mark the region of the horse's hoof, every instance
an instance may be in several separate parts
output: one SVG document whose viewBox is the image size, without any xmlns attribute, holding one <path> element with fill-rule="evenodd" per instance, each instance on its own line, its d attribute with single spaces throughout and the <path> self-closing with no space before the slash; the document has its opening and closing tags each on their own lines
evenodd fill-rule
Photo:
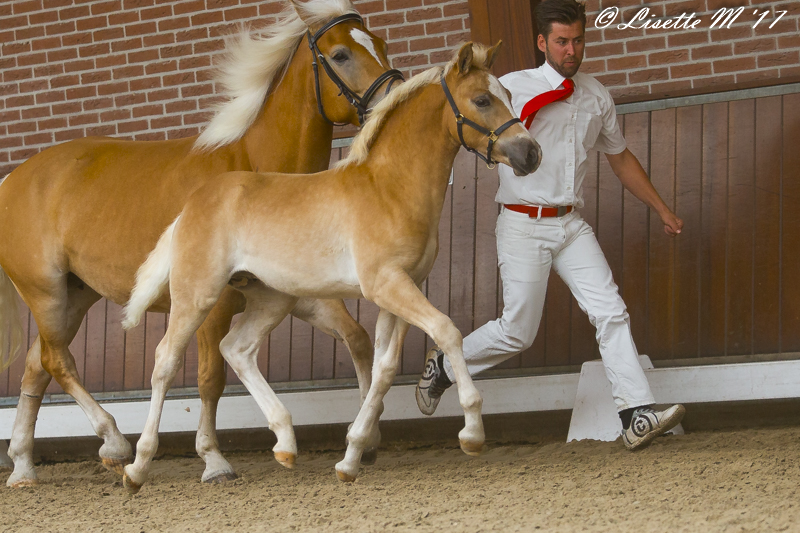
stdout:
<svg viewBox="0 0 800 533">
<path fill-rule="evenodd" d="M 22 479 L 17 481 L 8 483 L 7 485 L 9 488 L 16 489 L 37 486 L 39 483 L 38 479 Z"/>
<path fill-rule="evenodd" d="M 230 472 L 222 472 L 217 474 L 213 475 L 207 479 L 202 479 L 203 483 L 214 484 L 221 484 L 236 480 L 238 477 L 236 473 Z"/>
<path fill-rule="evenodd" d="M 373 465 L 377 462 L 378 452 L 377 448 L 372 448 L 374 449 L 367 450 L 363 452 L 360 461 L 361 465 Z"/>
<path fill-rule="evenodd" d="M 274 456 L 277 461 L 283 466 L 290 469 L 294 469 L 296 461 L 296 454 L 289 452 L 274 452 Z"/>
<path fill-rule="evenodd" d="M 336 470 L 337 475 L 338 479 L 342 482 L 349 483 L 354 483 L 357 477 L 346 473 L 339 470 Z"/>
<path fill-rule="evenodd" d="M 478 456 L 482 453 L 484 446 L 483 442 L 468 441 L 460 440 L 460 446 L 463 452 L 468 455 L 473 456 Z"/>
<path fill-rule="evenodd" d="M 123 475 L 123 485 L 129 494 L 134 495 L 138 493 L 141 489 L 142 485 L 133 482 L 131 478 L 125 472 Z"/>
<path fill-rule="evenodd" d="M 102 463 L 105 468 L 109 471 L 117 474 L 118 475 L 124 475 L 124 467 L 133 462 L 133 457 L 117 458 L 111 458 L 101 457 Z"/>
</svg>

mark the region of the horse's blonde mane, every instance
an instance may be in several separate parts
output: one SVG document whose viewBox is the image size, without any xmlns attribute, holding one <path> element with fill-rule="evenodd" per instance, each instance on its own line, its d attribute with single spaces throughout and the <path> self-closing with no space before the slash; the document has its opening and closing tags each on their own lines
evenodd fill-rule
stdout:
<svg viewBox="0 0 800 533">
<path fill-rule="evenodd" d="M 455 56 L 447 65 L 433 67 L 414 76 L 391 91 L 389 95 L 379 102 L 372 110 L 367 121 L 354 139 L 347 157 L 339 162 L 335 168 L 339 168 L 363 163 L 367 158 L 369 151 L 391 112 L 404 102 L 408 100 L 422 88 L 440 82 L 440 76 L 442 72 L 446 76 L 455 65 L 458 57 L 458 51 Z M 484 65 L 486 61 L 488 48 L 478 44 L 473 44 L 473 67 L 485 69 Z"/>
<path fill-rule="evenodd" d="M 308 28 L 306 24 L 298 15 L 294 7 L 290 3 L 280 15 L 277 24 L 260 32 L 243 31 L 240 35 L 226 38 L 226 52 L 216 67 L 215 79 L 224 89 L 225 101 L 214 107 L 215 115 L 195 143 L 195 148 L 204 151 L 212 150 L 239 140 L 256 119 L 271 88 L 280 79 Z M 318 24 L 347 13 L 357 12 L 350 0 L 311 0 L 296 4 L 309 24 Z"/>
</svg>

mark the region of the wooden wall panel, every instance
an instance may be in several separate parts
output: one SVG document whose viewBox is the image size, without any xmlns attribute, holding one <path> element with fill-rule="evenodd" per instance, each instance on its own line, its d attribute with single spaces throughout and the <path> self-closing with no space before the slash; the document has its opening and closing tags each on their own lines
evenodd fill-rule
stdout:
<svg viewBox="0 0 800 533">
<path fill-rule="evenodd" d="M 780 319 L 781 328 L 781 351 L 786 352 L 800 351 L 800 208 L 800 128 L 800 94 L 783 96 L 782 145 L 783 157 L 782 166 L 781 233 L 782 238 Z"/>
</svg>

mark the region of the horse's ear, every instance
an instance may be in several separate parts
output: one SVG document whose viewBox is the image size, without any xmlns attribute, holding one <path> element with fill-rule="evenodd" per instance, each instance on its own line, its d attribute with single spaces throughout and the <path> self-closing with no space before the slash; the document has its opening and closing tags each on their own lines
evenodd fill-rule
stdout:
<svg viewBox="0 0 800 533">
<path fill-rule="evenodd" d="M 485 63 L 484 63 L 487 70 L 491 68 L 496 58 L 497 53 L 501 47 L 502 43 L 502 40 L 499 40 L 495 45 L 487 50 Z"/>
<path fill-rule="evenodd" d="M 290 4 L 297 14 L 300 19 L 313 31 L 309 23 L 308 18 L 307 11 L 305 7 L 301 1 L 297 0 L 289 0 Z"/>
<path fill-rule="evenodd" d="M 473 57 L 473 42 L 467 42 L 461 46 L 458 55 L 456 65 L 459 76 L 467 75 L 472 65 Z"/>
</svg>

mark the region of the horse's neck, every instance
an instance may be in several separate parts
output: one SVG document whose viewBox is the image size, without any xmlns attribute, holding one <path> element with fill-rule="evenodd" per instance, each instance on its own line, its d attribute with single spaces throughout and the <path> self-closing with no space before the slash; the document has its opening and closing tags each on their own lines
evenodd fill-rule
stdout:
<svg viewBox="0 0 800 533">
<path fill-rule="evenodd" d="M 453 163 L 459 149 L 459 143 L 454 140 L 448 131 L 447 120 L 454 119 L 447 105 L 441 85 L 435 84 L 421 90 L 420 94 L 399 105 L 388 118 L 370 150 L 366 164 L 380 188 L 393 189 L 412 204 L 424 205 L 424 209 L 439 209 L 444 200 Z"/>
<path fill-rule="evenodd" d="M 284 77 L 267 98 L 259 116 L 243 137 L 242 142 L 253 169 L 257 171 L 296 173 L 314 173 L 328 168 L 333 127 L 318 113 L 310 52 L 303 39 L 288 66 Z"/>
</svg>

